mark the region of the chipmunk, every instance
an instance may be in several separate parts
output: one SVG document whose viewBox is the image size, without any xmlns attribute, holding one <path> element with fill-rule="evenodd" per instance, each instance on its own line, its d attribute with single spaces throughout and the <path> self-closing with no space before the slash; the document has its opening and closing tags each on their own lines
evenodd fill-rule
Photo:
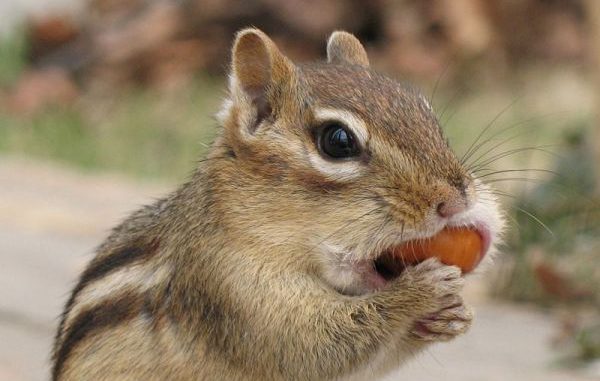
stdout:
<svg viewBox="0 0 600 381">
<path fill-rule="evenodd" d="M 64 310 L 53 350 L 53 380 L 366 380 L 386 374 L 433 342 L 449 340 L 467 331 L 474 316 L 459 294 L 465 281 L 459 269 L 432 258 L 413 266 L 403 266 L 399 259 L 389 258 L 389 249 L 409 240 L 429 237 L 449 226 L 475 226 L 484 238 L 489 258 L 503 224 L 497 203 L 452 152 L 428 102 L 419 92 L 371 70 L 365 49 L 352 34 L 337 31 L 327 41 L 327 62 L 296 65 L 282 53 L 268 36 L 255 28 L 239 31 L 233 45 L 228 97 L 218 115 L 221 130 L 210 151 L 186 184 L 165 198 L 134 213 L 111 233 L 81 276 Z"/>
</svg>

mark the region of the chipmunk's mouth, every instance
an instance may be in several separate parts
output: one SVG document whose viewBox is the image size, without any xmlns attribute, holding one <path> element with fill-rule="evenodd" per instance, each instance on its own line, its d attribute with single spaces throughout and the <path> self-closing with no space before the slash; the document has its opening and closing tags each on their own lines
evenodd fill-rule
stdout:
<svg viewBox="0 0 600 381">
<path fill-rule="evenodd" d="M 393 255 L 393 250 L 386 250 L 377 257 L 373 262 L 373 268 L 379 277 L 383 278 L 384 281 L 387 282 L 396 278 L 401 275 L 408 265 L 409 266 L 417 264 L 416 262 L 409 263 L 401 258 Z"/>
<path fill-rule="evenodd" d="M 366 280 L 369 285 L 378 289 L 384 286 L 389 282 L 399 277 L 409 266 L 415 266 L 429 258 L 436 257 L 444 263 L 460 267 L 464 273 L 470 272 L 480 263 L 489 251 L 491 244 L 491 234 L 488 228 L 482 224 L 462 228 L 462 229 L 473 232 L 478 239 L 478 247 L 474 248 L 471 253 L 466 253 L 459 250 L 457 254 L 453 256 L 444 256 L 439 253 L 418 253 L 408 251 L 408 255 L 399 254 L 408 246 L 406 242 L 394 245 L 384 250 L 372 260 L 371 271 Z M 420 240 L 421 247 L 436 247 L 433 245 L 427 245 L 428 241 L 434 239 L 434 237 L 431 237 Z M 464 259 L 460 256 L 469 255 L 473 257 Z M 456 227 L 449 227 L 448 230 L 455 229 L 459 229 Z"/>
<path fill-rule="evenodd" d="M 448 225 L 432 234 L 407 240 L 391 241 L 387 247 L 378 252 L 365 255 L 361 257 L 338 246 L 325 246 L 329 265 L 324 266 L 323 278 L 340 293 L 352 295 L 359 295 L 380 290 L 399 277 L 408 269 L 417 265 L 429 258 L 436 257 L 444 264 L 458 266 L 464 274 L 474 270 L 488 253 L 490 249 L 494 234 L 485 223 L 454 224 Z M 408 253 L 401 251 L 413 243 L 421 247 L 420 252 Z M 446 235 L 445 240 L 440 247 L 440 235 Z M 463 241 L 461 249 L 460 241 L 466 238 L 467 246 Z M 468 256 L 463 257 L 466 251 Z M 450 257 L 447 253 L 453 253 Z"/>
<path fill-rule="evenodd" d="M 400 276 L 405 271 L 407 267 L 417 265 L 419 261 L 408 261 L 395 255 L 395 246 L 387 249 L 380 253 L 376 258 L 371 261 L 371 270 L 369 274 L 363 278 L 368 288 L 374 291 L 382 288 L 387 284 Z"/>
</svg>

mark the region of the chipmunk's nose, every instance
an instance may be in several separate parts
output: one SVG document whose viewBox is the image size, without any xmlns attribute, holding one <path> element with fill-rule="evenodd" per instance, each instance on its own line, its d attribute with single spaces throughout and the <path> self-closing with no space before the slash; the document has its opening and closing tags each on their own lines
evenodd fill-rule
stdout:
<svg viewBox="0 0 600 381">
<path fill-rule="evenodd" d="M 443 201 L 438 204 L 436 209 L 439 216 L 443 218 L 449 218 L 462 212 L 466 210 L 466 202 L 462 200 L 458 201 Z"/>
</svg>

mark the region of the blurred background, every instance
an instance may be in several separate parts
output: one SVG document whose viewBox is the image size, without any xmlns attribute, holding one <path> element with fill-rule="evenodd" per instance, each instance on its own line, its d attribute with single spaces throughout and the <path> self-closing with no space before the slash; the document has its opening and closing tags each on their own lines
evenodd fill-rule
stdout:
<svg viewBox="0 0 600 381">
<path fill-rule="evenodd" d="M 374 69 L 417 84 L 431 101 L 458 155 L 466 154 L 481 178 L 493 185 L 505 208 L 510 227 L 500 256 L 486 274 L 470 277 L 465 295 L 479 312 L 472 332 L 450 343 L 437 345 L 388 379 L 435 380 L 600 380 L 600 92 L 600 0 L 379 0 L 375 1 L 309 0 L 1 0 L 0 5 L 0 359 L 0 380 L 47 380 L 49 351 L 58 316 L 77 276 L 111 226 L 139 206 L 155 199 L 185 180 L 215 135 L 216 122 L 212 118 L 224 96 L 230 46 L 236 30 L 251 25 L 264 29 L 294 61 L 323 59 L 327 35 L 338 28 L 353 32 L 365 43 Z"/>
</svg>

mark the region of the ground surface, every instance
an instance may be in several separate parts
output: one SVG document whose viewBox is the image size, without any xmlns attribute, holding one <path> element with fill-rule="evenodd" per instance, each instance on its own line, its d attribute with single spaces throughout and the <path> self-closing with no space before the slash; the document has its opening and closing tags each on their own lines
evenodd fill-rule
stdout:
<svg viewBox="0 0 600 381">
<path fill-rule="evenodd" d="M 53 166 L 0 156 L 0 381 L 33 381 L 48 379 L 48 363 L 49 351 L 58 316 L 78 273 L 109 228 L 135 208 L 166 192 L 168 186 L 133 183 L 118 177 L 85 175 Z M 503 304 L 483 298 L 480 291 L 483 280 L 471 280 L 467 296 L 477 309 L 477 319 L 471 331 L 465 336 L 450 343 L 438 345 L 393 375 L 387 380 L 440 381 L 494 381 L 498 380 L 531 381 L 585 381 L 593 378 L 554 367 L 555 356 L 549 348 L 548 342 L 555 328 L 555 323 L 551 317 L 535 309 Z"/>
</svg>

